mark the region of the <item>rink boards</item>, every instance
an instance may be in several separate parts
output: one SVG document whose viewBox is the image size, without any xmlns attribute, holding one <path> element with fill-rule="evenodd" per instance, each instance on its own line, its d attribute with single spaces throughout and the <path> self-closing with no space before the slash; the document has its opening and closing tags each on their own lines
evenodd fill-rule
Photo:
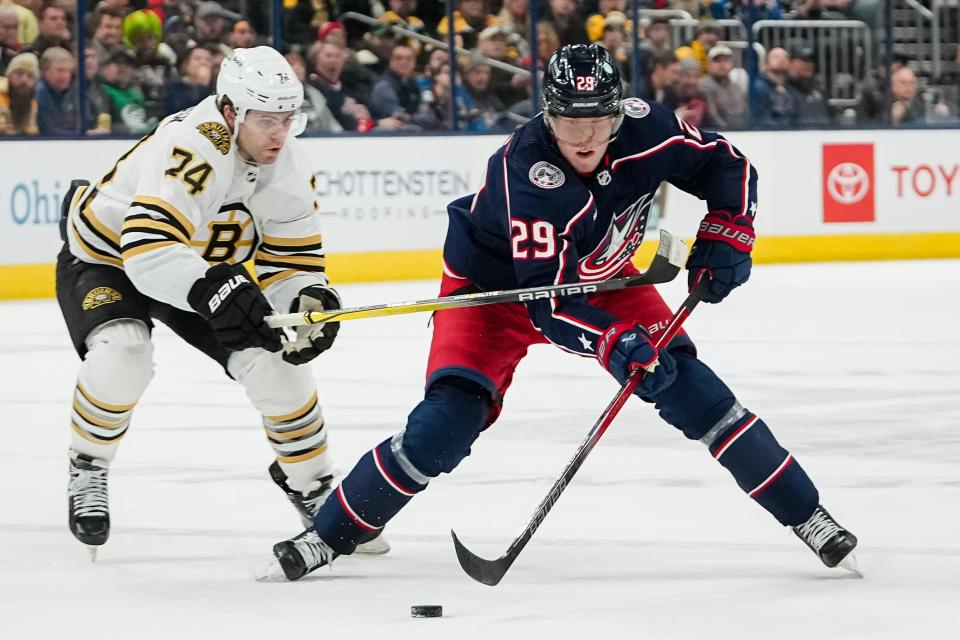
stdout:
<svg viewBox="0 0 960 640">
<path fill-rule="evenodd" d="M 775 262 L 960 257 L 960 130 L 865 131 L 744 132 L 727 136 L 751 159 L 760 174 L 756 262 Z M 505 140 L 504 136 L 315 138 L 303 140 L 312 160 L 331 277 L 338 282 L 402 280 L 439 277 L 440 252 L 446 228 L 446 203 L 478 188 L 488 156 Z M 4 166 L 0 176 L 0 298 L 50 297 L 53 293 L 53 260 L 60 246 L 57 228 L 60 201 L 72 178 L 98 179 L 133 142 L 129 140 L 3 141 Z M 671 187 L 667 190 L 662 225 L 683 237 L 691 238 L 705 210 L 702 202 Z M 648 261 L 651 247 L 646 246 L 637 260 Z"/>
</svg>

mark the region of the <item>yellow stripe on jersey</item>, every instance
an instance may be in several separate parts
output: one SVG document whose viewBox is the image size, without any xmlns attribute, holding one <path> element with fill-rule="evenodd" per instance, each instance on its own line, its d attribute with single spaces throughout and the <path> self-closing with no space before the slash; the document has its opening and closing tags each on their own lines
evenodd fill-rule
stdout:
<svg viewBox="0 0 960 640">
<path fill-rule="evenodd" d="M 302 428 L 291 431 L 281 432 L 273 430 L 268 427 L 264 427 L 270 440 L 281 441 L 299 439 L 312 436 L 320 431 L 324 425 L 324 421 L 322 417 L 312 423 Z"/>
<path fill-rule="evenodd" d="M 291 269 L 286 269 L 284 270 L 272 272 L 267 275 L 258 276 L 259 285 L 261 289 L 265 289 L 270 286 L 287 278 L 303 273 L 304 272 Z"/>
<path fill-rule="evenodd" d="M 120 235 L 111 229 L 98 219 L 91 207 L 92 198 L 85 202 L 79 211 L 79 216 L 81 220 L 91 228 L 112 241 L 118 246 L 121 244 Z"/>
<path fill-rule="evenodd" d="M 289 456 L 278 455 L 276 460 L 286 463 L 295 463 L 305 461 L 316 457 L 324 453 L 327 449 L 327 445 L 322 445 L 316 449 L 299 455 Z"/>
<path fill-rule="evenodd" d="M 195 226 L 190 222 L 189 218 L 173 205 L 158 197 L 142 195 L 136 195 L 133 199 L 133 204 L 141 203 L 155 207 L 180 223 L 191 238 L 195 232 Z"/>
<path fill-rule="evenodd" d="M 114 430 L 123 426 L 127 421 L 126 417 L 114 421 L 97 418 L 85 410 L 75 398 L 73 405 L 73 409 L 88 422 L 99 427 L 110 430 Z"/>
<path fill-rule="evenodd" d="M 326 258 L 321 256 L 305 256 L 279 255 L 266 252 L 261 250 L 256 252 L 255 257 L 255 264 L 262 264 L 267 267 L 275 264 L 279 266 L 286 266 L 292 264 L 308 267 L 325 268 L 326 264 Z"/>
<path fill-rule="evenodd" d="M 76 388 L 86 400 L 96 407 L 105 411 L 115 413 L 122 413 L 131 410 L 136 404 L 136 402 L 124 405 L 120 405 L 110 404 L 96 399 L 77 381 Z"/>
<path fill-rule="evenodd" d="M 170 233 L 175 236 L 185 245 L 189 245 L 190 241 L 177 226 L 165 221 L 159 220 L 148 220 L 144 218 L 132 219 L 127 218 L 123 223 L 122 228 L 123 233 L 141 232 L 148 233 L 147 229 L 153 229 Z"/>
<path fill-rule="evenodd" d="M 269 420 L 273 422 L 285 422 L 298 420 L 303 417 L 312 410 L 317 403 L 317 392 L 314 392 L 308 401 L 298 409 L 286 414 L 271 416 L 264 416 Z"/>
<path fill-rule="evenodd" d="M 124 262 L 144 253 L 170 246 L 177 245 L 183 243 L 171 240 L 158 240 L 146 244 L 140 245 L 132 249 L 124 250 L 122 255 Z"/>
<path fill-rule="evenodd" d="M 322 243 L 322 235 L 317 235 L 307 236 L 296 238 L 292 238 L 264 235 L 262 241 L 267 244 L 274 245 L 281 247 L 286 247 L 288 246 L 293 248 Z"/>
<path fill-rule="evenodd" d="M 122 266 L 122 261 L 120 258 L 104 252 L 88 244 L 73 221 L 71 227 L 75 238 L 83 250 L 90 256 L 96 260 L 117 266 Z"/>
</svg>

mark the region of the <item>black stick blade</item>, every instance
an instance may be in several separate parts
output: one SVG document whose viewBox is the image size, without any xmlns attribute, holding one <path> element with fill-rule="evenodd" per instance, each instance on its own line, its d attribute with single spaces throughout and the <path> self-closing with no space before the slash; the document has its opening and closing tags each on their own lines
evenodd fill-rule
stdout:
<svg viewBox="0 0 960 640">
<path fill-rule="evenodd" d="M 461 566 L 470 577 L 479 582 L 493 587 L 499 583 L 511 565 L 513 561 L 509 554 L 493 561 L 484 559 L 472 553 L 459 540 L 455 532 L 451 530 L 456 553 Z"/>
</svg>

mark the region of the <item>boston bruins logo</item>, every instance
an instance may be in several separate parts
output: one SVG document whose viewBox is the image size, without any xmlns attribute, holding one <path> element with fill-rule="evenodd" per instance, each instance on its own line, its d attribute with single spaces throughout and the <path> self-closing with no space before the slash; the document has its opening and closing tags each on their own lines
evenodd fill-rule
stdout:
<svg viewBox="0 0 960 640">
<path fill-rule="evenodd" d="M 123 296 L 117 291 L 109 287 L 97 287 L 88 292 L 85 296 L 82 302 L 82 310 L 87 311 L 94 309 L 103 305 L 113 303 L 122 300 Z"/>
<path fill-rule="evenodd" d="M 231 136 L 229 130 L 222 124 L 217 122 L 209 121 L 198 124 L 196 128 L 200 133 L 206 137 L 220 153 L 226 156 L 230 149 Z"/>
</svg>

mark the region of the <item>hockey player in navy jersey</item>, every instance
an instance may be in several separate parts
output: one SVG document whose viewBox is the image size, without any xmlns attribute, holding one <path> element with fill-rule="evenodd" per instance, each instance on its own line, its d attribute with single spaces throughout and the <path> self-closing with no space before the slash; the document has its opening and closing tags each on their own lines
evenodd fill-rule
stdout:
<svg viewBox="0 0 960 640">
<path fill-rule="evenodd" d="M 718 303 L 750 277 L 758 175 L 746 157 L 722 136 L 690 126 L 659 105 L 622 97 L 621 79 L 606 50 L 596 45 L 571 45 L 553 54 L 544 77 L 543 112 L 518 129 L 487 162 L 485 181 L 479 192 L 450 203 L 441 295 L 604 280 L 637 273 L 630 260 L 642 239 L 654 193 L 664 180 L 706 201 L 707 210 L 686 266 L 691 289 L 702 277 L 710 278 L 704 301 Z M 274 546 L 275 561 L 266 574 L 295 580 L 371 538 L 436 476 L 451 472 L 470 452 L 471 443 L 497 418 L 515 369 L 530 345 L 549 342 L 573 354 L 594 359 L 621 384 L 636 367 L 651 368 L 635 391 L 686 437 L 701 442 L 744 491 L 780 523 L 791 528 L 830 567 L 852 564 L 857 539 L 820 506 L 818 491 L 797 460 L 778 443 L 764 421 L 744 407 L 719 377 L 697 358 L 693 341 L 683 332 L 658 352 L 653 338 L 673 315 L 657 291 L 649 286 L 576 297 L 445 310 L 436 313 L 424 398 L 409 416 L 406 428 L 367 452 L 319 509 L 312 529 Z"/>
</svg>

